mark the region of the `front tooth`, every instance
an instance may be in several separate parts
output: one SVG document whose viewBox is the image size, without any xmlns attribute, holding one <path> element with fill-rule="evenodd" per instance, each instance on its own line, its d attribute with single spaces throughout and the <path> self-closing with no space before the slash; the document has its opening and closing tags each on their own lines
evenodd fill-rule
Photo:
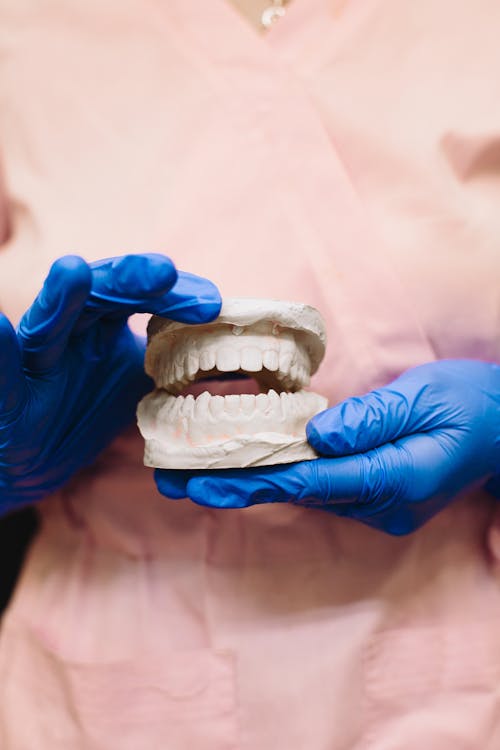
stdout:
<svg viewBox="0 0 500 750">
<path fill-rule="evenodd" d="M 228 372 L 238 370 L 240 365 L 238 352 L 230 347 L 222 346 L 217 350 L 216 357 L 216 365 L 218 370 L 222 372 Z"/>
<path fill-rule="evenodd" d="M 240 399 L 238 395 L 228 395 L 224 397 L 225 405 L 225 410 L 227 414 L 231 416 L 235 416 L 239 413 L 240 409 Z"/>
<path fill-rule="evenodd" d="M 268 370 L 273 371 L 277 371 L 279 363 L 279 359 L 277 351 L 273 350 L 265 350 L 263 356 L 263 364 Z"/>
<path fill-rule="evenodd" d="M 263 361 L 261 351 L 256 347 L 243 347 L 241 353 L 241 368 L 246 371 L 251 372 L 256 372 L 262 370 Z"/>
<path fill-rule="evenodd" d="M 254 412 L 255 408 L 255 395 L 249 394 L 242 394 L 240 397 L 241 406 L 242 412 L 246 415 L 250 415 Z"/>
<path fill-rule="evenodd" d="M 212 415 L 216 420 L 221 418 L 224 413 L 224 397 L 217 395 L 211 397 L 209 403 L 208 402 L 209 409 Z"/>
<path fill-rule="evenodd" d="M 216 353 L 215 349 L 204 349 L 200 355 L 200 369 L 206 371 L 211 370 L 215 368 L 216 358 Z"/>
</svg>

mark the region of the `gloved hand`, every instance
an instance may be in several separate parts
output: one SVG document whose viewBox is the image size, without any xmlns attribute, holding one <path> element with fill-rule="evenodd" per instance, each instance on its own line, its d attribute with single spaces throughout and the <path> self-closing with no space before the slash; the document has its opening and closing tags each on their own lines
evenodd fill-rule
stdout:
<svg viewBox="0 0 500 750">
<path fill-rule="evenodd" d="M 89 265 L 77 256 L 65 256 L 54 263 L 39 295 L 23 317 L 16 333 L 5 316 L 0 315 L 0 513 L 36 500 L 60 486 L 78 469 L 92 462 L 99 452 L 134 419 L 137 401 L 154 386 L 143 370 L 145 340 L 133 334 L 127 324 L 128 317 L 134 312 L 150 312 L 188 323 L 207 322 L 218 315 L 221 299 L 213 284 L 205 279 L 177 271 L 170 259 L 157 253 L 105 259 Z"/>
<path fill-rule="evenodd" d="M 204 472 L 177 472 L 157 470 L 155 476 L 160 492 L 174 498 L 188 496 L 197 503 L 220 508 L 239 508 L 258 503 L 287 501 L 353 518 L 391 534 L 404 534 L 415 530 L 442 508 L 462 490 L 475 483 L 482 483 L 500 472 L 500 365 L 470 360 L 448 360 L 435 362 L 409 370 L 390 384 L 359 398 L 351 398 L 315 416 L 307 426 L 308 440 L 318 453 L 327 457 L 307 462 L 257 469 Z M 500 483 L 493 477 L 489 485 L 493 491 Z"/>
</svg>

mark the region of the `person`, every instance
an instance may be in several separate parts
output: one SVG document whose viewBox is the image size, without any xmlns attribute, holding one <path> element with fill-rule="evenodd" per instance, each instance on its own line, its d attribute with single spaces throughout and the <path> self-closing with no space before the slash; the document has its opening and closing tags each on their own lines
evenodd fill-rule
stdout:
<svg viewBox="0 0 500 750">
<path fill-rule="evenodd" d="M 167 3 L 0 0 L 0 139 L 2 159 L 0 282 L 0 503 L 4 514 L 35 502 L 42 520 L 12 601 L 3 619 L 0 643 L 0 747 L 4 750 L 126 750 L 137 747 L 203 750 L 289 748 L 293 750 L 498 748 L 500 741 L 500 525 L 497 507 L 499 460 L 499 100 L 497 92 L 500 7 L 488 0 L 478 2 L 295 0 L 263 36 L 226 0 L 193 4 L 172 0 Z M 326 359 L 312 384 L 332 405 L 307 427 L 319 460 L 292 466 L 222 473 L 153 472 L 142 465 L 142 441 L 132 421 L 136 402 L 152 385 L 142 371 L 144 318 L 132 314 L 156 313 L 191 323 L 214 319 L 222 297 L 243 295 L 293 299 L 317 306 L 326 319 L 329 340 Z"/>
</svg>

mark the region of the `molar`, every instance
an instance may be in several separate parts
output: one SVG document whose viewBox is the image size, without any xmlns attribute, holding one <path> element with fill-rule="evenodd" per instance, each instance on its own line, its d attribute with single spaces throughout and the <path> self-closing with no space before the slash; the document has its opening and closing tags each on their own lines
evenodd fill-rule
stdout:
<svg viewBox="0 0 500 750">
<path fill-rule="evenodd" d="M 187 359 L 185 362 L 185 366 L 189 380 L 193 380 L 200 368 L 200 362 L 199 358 L 196 353 L 191 352 L 187 355 Z"/>
<path fill-rule="evenodd" d="M 298 364 L 296 360 L 294 360 L 291 365 L 290 370 L 290 379 L 292 383 L 296 383 L 298 379 Z"/>
<path fill-rule="evenodd" d="M 285 419 L 288 412 L 288 402 L 289 394 L 284 391 L 279 394 L 282 418 Z"/>
<path fill-rule="evenodd" d="M 192 417 L 194 414 L 194 408 L 195 400 L 193 395 L 189 394 L 188 396 L 184 397 L 181 410 L 182 416 L 187 417 Z"/>
<path fill-rule="evenodd" d="M 175 378 L 173 382 L 178 382 L 176 383 L 182 384 L 185 378 L 185 374 L 184 365 L 182 361 L 176 360 L 174 363 L 174 368 Z"/>
<path fill-rule="evenodd" d="M 168 399 L 172 399 L 173 403 L 169 413 L 167 411 L 167 424 L 175 426 L 177 422 L 181 415 L 182 410 L 184 401 L 183 397 L 168 396 Z"/>
<path fill-rule="evenodd" d="M 194 414 L 197 421 L 201 421 L 209 418 L 210 413 L 209 410 L 209 404 L 212 397 L 208 391 L 203 391 L 195 400 L 195 409 Z"/>
<path fill-rule="evenodd" d="M 256 396 L 256 409 L 262 414 L 266 414 L 268 409 L 269 402 L 266 394 L 261 393 Z"/>
<path fill-rule="evenodd" d="M 166 388 L 167 390 L 172 387 L 176 380 L 175 373 L 175 366 L 172 361 L 165 370 L 165 375 L 163 381 L 160 381 L 159 385 L 163 388 Z"/>
<path fill-rule="evenodd" d="M 158 411 L 157 418 L 160 421 L 164 423 L 168 422 L 172 415 L 175 405 L 177 399 L 173 396 L 168 396 L 165 400 L 161 400 L 161 391 L 159 391 L 157 396 L 161 405 Z"/>
<path fill-rule="evenodd" d="M 202 350 L 200 356 L 200 369 L 204 371 L 209 371 L 215 368 L 216 362 L 216 352 L 215 348 L 211 347 Z"/>
<path fill-rule="evenodd" d="M 287 345 L 280 346 L 279 355 L 279 359 L 278 370 L 280 374 L 284 377 L 286 377 L 290 371 L 291 366 L 294 354 L 293 349 L 289 346 L 289 342 L 286 342 Z"/>
<path fill-rule="evenodd" d="M 304 388 L 310 385 L 310 376 L 308 370 L 304 367 L 302 367 L 299 374 L 300 380 L 300 384 L 301 388 Z"/>
<path fill-rule="evenodd" d="M 283 413 L 281 407 L 281 402 L 279 394 L 272 388 L 267 394 L 269 403 L 268 412 L 270 416 L 274 420 L 279 423 L 283 421 Z"/>
<path fill-rule="evenodd" d="M 262 360 L 264 367 L 271 371 L 277 371 L 279 363 L 279 356 L 277 351 L 271 349 L 267 349 L 263 354 Z"/>
</svg>

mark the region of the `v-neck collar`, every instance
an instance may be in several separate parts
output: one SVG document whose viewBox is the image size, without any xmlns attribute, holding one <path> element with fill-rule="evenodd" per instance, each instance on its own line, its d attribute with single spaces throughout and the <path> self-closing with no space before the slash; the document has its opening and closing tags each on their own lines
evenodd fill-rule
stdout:
<svg viewBox="0 0 500 750">
<path fill-rule="evenodd" d="M 262 143 L 262 154 L 268 157 L 269 175 L 280 172 L 278 184 L 295 186 L 286 194 L 289 219 L 303 238 L 309 259 L 323 285 L 334 294 L 339 327 L 337 334 L 348 350 L 351 333 L 356 345 L 346 360 L 347 366 L 366 374 L 367 382 L 373 382 L 393 359 L 387 353 L 388 341 L 408 341 L 408 330 L 415 329 L 409 355 L 402 349 L 402 359 L 413 364 L 434 358 L 432 349 L 404 294 L 382 241 L 373 233 L 371 222 L 312 97 L 306 78 L 334 52 L 334 47 L 364 11 L 360 0 L 300 0 L 267 36 L 261 36 L 227 0 L 208 0 L 196 8 L 182 0 L 170 0 L 167 13 L 177 29 L 194 43 L 189 54 L 204 76 L 210 78 L 214 92 L 223 90 L 224 115 L 233 119 L 234 127 L 246 126 L 252 117 Z M 393 309 L 393 324 L 389 332 L 380 323 L 386 314 L 388 299 Z M 347 11 L 335 18 L 335 6 Z M 358 261 L 353 261 L 352 253 L 359 251 Z M 305 169 L 314 179 L 304 179 Z M 366 345 L 360 345 L 364 336 Z"/>
<path fill-rule="evenodd" d="M 332 21 L 332 10 L 330 6 L 346 0 L 293 0 L 287 7 L 287 13 L 267 33 L 260 33 L 237 9 L 229 0 L 206 0 L 193 10 L 193 5 L 182 0 L 170 0 L 170 7 L 186 32 L 196 38 L 197 46 L 214 62 L 238 65 L 251 62 L 255 67 L 279 68 L 284 62 L 294 69 L 308 68 L 316 62 L 311 52 L 321 46 L 321 39 L 325 39 L 325 30 Z"/>
<path fill-rule="evenodd" d="M 279 45 L 292 34 L 300 34 L 310 22 L 320 3 L 316 0 L 291 0 L 287 3 L 285 15 L 274 24 L 269 30 L 260 32 L 234 5 L 230 0 L 212 0 L 212 12 L 217 5 L 221 15 L 233 16 L 232 20 L 235 26 L 245 27 L 243 33 L 252 36 L 257 44 L 264 44 L 273 47 Z M 271 0 L 267 3 L 271 6 Z"/>
</svg>

